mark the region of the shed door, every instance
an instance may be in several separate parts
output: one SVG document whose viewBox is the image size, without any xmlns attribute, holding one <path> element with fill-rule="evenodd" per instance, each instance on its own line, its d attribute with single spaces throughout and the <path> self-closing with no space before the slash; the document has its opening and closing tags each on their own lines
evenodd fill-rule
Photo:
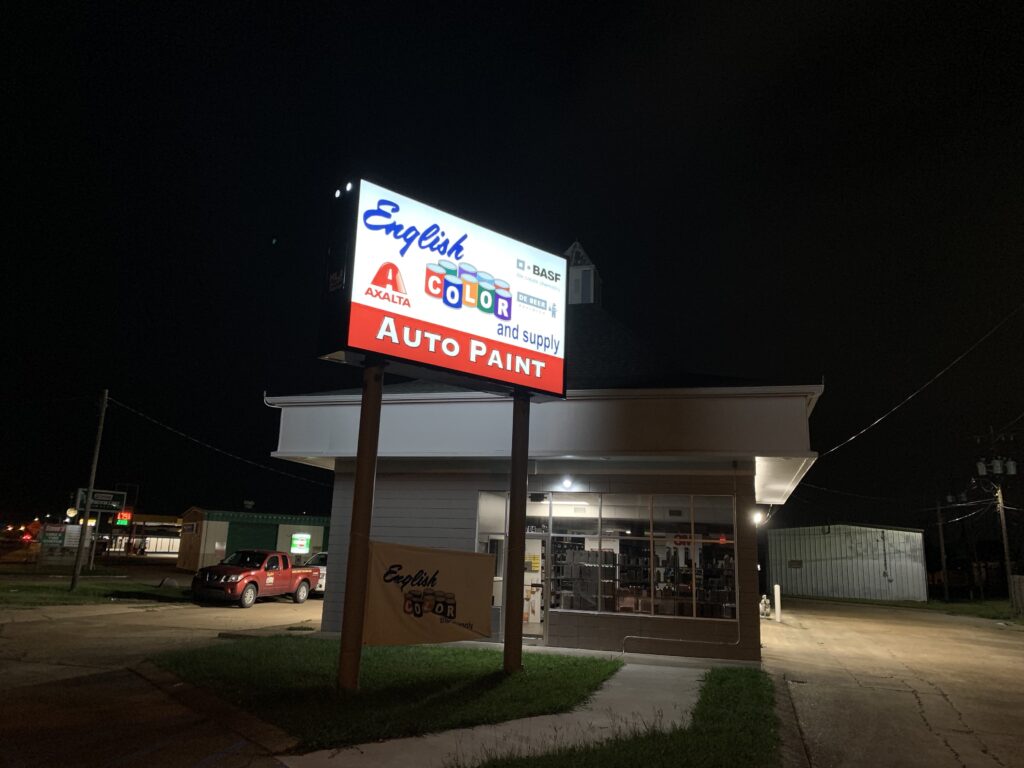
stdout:
<svg viewBox="0 0 1024 768">
<path fill-rule="evenodd" d="M 228 527 L 227 544 L 227 554 L 232 553 L 241 549 L 268 549 L 272 550 L 277 548 L 278 525 L 272 524 L 230 522 Z"/>
</svg>

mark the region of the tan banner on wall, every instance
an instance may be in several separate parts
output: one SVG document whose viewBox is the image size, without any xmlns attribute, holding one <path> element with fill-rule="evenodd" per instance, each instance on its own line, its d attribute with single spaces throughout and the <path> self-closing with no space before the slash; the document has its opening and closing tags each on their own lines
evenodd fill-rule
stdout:
<svg viewBox="0 0 1024 768">
<path fill-rule="evenodd" d="M 436 643 L 489 637 L 494 568 L 494 555 L 393 544 L 371 541 L 363 640 L 365 645 L 395 645 Z"/>
</svg>

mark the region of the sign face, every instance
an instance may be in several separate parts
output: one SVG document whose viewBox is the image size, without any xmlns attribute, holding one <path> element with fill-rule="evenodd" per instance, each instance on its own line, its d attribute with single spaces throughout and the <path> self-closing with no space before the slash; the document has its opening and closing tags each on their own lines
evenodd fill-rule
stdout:
<svg viewBox="0 0 1024 768">
<path fill-rule="evenodd" d="M 551 394 L 564 396 L 565 317 L 568 269 L 566 259 L 539 250 L 363 180 L 359 189 L 348 323 L 347 347 Z"/>
<path fill-rule="evenodd" d="M 311 534 L 307 533 L 296 533 L 291 535 L 290 554 L 309 554 L 310 550 L 310 546 Z"/>
<path fill-rule="evenodd" d="M 118 512 L 125 508 L 126 501 L 126 493 L 118 491 L 106 491 L 94 489 L 92 495 L 91 512 Z M 75 506 L 83 515 L 86 507 L 86 499 L 87 489 L 79 487 Z"/>
<path fill-rule="evenodd" d="M 116 513 L 115 522 L 115 526 L 129 526 L 133 517 L 133 510 L 129 508 L 126 508 Z"/>
<path fill-rule="evenodd" d="M 397 645 L 445 642 L 491 636 L 490 617 L 494 567 L 493 555 L 400 545 L 371 541 L 363 640 L 366 645 Z"/>
<path fill-rule="evenodd" d="M 65 526 L 61 524 L 46 524 L 43 528 L 41 539 L 42 546 L 47 547 L 60 547 L 64 545 L 65 531 Z"/>
</svg>

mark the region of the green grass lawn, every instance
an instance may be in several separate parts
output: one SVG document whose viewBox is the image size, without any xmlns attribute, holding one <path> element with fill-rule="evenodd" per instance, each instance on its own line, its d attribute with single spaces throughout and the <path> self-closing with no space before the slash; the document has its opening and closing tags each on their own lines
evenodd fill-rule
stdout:
<svg viewBox="0 0 1024 768">
<path fill-rule="evenodd" d="M 646 768 L 775 768 L 781 764 L 776 720 L 773 709 L 773 687 L 769 676 L 760 670 L 741 668 L 720 668 L 708 671 L 689 727 L 664 731 L 637 732 L 594 745 L 564 748 L 540 756 L 498 757 L 476 765 L 482 768 L 620 768 L 625 765 Z M 452 768 L 469 768 L 457 761 Z"/>
<path fill-rule="evenodd" d="M 204 687 L 300 739 L 299 752 L 428 733 L 566 711 L 581 704 L 622 665 L 618 660 L 541 654 L 524 654 L 524 672 L 506 677 L 502 671 L 501 651 L 435 646 L 368 647 L 363 650 L 360 691 L 353 694 L 335 692 L 338 640 L 300 637 L 273 637 L 240 640 L 210 647 L 171 652 L 155 657 L 154 662 L 185 680 Z"/>
<path fill-rule="evenodd" d="M 56 605 L 74 605 L 104 603 L 120 600 L 136 600 L 166 602 L 182 602 L 190 599 L 190 589 L 161 587 L 125 579 L 82 579 L 73 593 L 69 591 L 69 579 L 33 579 L 0 577 L 0 607 L 32 607 Z"/>
</svg>

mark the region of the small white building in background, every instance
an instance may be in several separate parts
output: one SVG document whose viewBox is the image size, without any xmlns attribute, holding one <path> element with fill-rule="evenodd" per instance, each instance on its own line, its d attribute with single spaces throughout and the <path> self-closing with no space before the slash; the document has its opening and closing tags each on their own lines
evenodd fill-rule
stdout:
<svg viewBox="0 0 1024 768">
<path fill-rule="evenodd" d="M 770 583 L 779 585 L 784 595 L 890 601 L 927 601 L 927 574 L 922 530 L 849 525 L 826 525 L 821 526 L 769 530 L 768 535 L 768 559 Z"/>
</svg>

